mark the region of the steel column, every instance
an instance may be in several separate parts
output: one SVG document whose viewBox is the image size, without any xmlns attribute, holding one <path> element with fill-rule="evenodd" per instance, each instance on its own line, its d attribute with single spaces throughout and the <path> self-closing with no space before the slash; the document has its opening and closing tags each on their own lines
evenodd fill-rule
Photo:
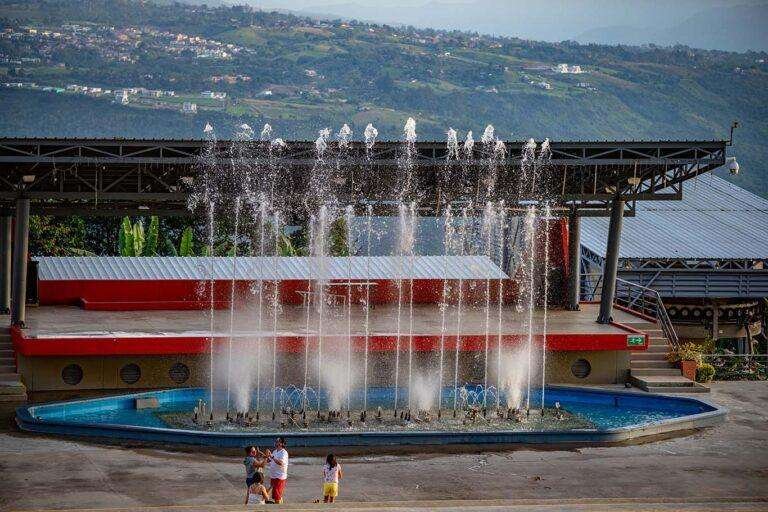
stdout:
<svg viewBox="0 0 768 512">
<path fill-rule="evenodd" d="M 579 310 L 580 290 L 580 257 L 581 253 L 580 244 L 580 217 L 573 211 L 568 218 L 568 236 L 569 266 L 568 295 L 568 308 L 573 311 Z"/>
<path fill-rule="evenodd" d="M 21 197 L 16 200 L 16 218 L 13 251 L 13 281 L 11 307 L 11 324 L 23 327 L 25 322 L 27 272 L 29 233 L 29 224 L 30 202 L 28 198 Z"/>
<path fill-rule="evenodd" d="M 612 322 L 612 313 L 615 294 L 621 234 L 623 219 L 624 201 L 617 197 L 612 200 L 612 204 L 605 261 L 603 271 L 603 285 L 601 295 L 600 311 L 597 321 L 599 323 L 606 324 Z"/>
</svg>

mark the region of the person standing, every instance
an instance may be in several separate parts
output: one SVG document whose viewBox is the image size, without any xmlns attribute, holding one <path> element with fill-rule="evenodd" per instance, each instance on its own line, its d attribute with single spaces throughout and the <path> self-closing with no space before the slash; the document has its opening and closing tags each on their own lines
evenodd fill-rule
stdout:
<svg viewBox="0 0 768 512">
<path fill-rule="evenodd" d="M 339 489 L 339 481 L 342 477 L 341 465 L 337 461 L 335 455 L 329 454 L 326 459 L 326 463 L 323 467 L 323 501 L 326 503 L 333 503 L 338 495 Z"/>
<path fill-rule="evenodd" d="M 266 462 L 264 455 L 256 446 L 249 446 L 245 448 L 245 456 L 243 463 L 245 467 L 246 477 L 246 487 L 250 487 L 254 482 L 254 476 L 258 473 L 262 473 Z"/>
<path fill-rule="evenodd" d="M 272 500 L 277 504 L 282 503 L 288 473 L 289 455 L 286 449 L 285 439 L 279 436 L 275 441 L 275 450 L 272 452 L 267 451 L 266 457 L 270 478 L 270 483 L 272 496 Z"/>
</svg>

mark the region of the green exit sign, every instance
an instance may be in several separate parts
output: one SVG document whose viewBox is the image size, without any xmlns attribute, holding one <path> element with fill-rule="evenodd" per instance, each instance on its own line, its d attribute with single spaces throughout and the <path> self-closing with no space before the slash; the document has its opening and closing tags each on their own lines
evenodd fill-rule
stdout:
<svg viewBox="0 0 768 512">
<path fill-rule="evenodd" d="M 628 335 L 627 338 L 627 346 L 643 346 L 645 343 L 645 336 L 643 335 Z"/>
</svg>

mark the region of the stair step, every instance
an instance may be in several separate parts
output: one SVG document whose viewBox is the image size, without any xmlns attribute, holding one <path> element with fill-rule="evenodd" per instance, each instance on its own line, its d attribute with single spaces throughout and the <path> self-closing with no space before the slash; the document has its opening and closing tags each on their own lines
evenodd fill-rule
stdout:
<svg viewBox="0 0 768 512">
<path fill-rule="evenodd" d="M 694 386 L 695 382 L 684 377 L 680 374 L 671 376 L 663 375 L 651 375 L 639 372 L 631 376 L 634 381 L 635 380 L 647 386 L 662 387 L 681 387 Z"/>
<path fill-rule="evenodd" d="M 0 371 L 0 381 L 20 381 L 20 375 L 14 371 L 12 372 Z"/>
<path fill-rule="evenodd" d="M 653 393 L 709 393 L 710 391 L 709 387 L 698 385 L 693 386 L 679 387 L 663 387 L 649 386 L 645 388 L 641 388 L 647 391 Z"/>
<path fill-rule="evenodd" d="M 666 352 L 657 352 L 640 351 L 636 352 L 632 352 L 630 356 L 630 360 L 634 362 L 635 361 L 660 360 L 666 360 Z"/>
<path fill-rule="evenodd" d="M 661 353 L 666 355 L 666 354 L 669 350 L 668 346 L 666 344 L 664 345 L 649 345 L 647 348 L 646 353 Z"/>
<path fill-rule="evenodd" d="M 637 368 L 634 370 L 636 374 L 660 376 L 678 376 L 682 374 L 679 368 Z"/>
<path fill-rule="evenodd" d="M 646 368 L 675 368 L 674 364 L 664 360 L 644 360 L 640 361 L 630 361 L 630 370 L 636 370 Z"/>
<path fill-rule="evenodd" d="M 13 403 L 18 402 L 27 402 L 28 398 L 26 393 L 10 394 L 4 394 L 0 393 L 0 403 L 5 403 L 9 402 Z"/>
<path fill-rule="evenodd" d="M 9 394 L 21 394 L 26 393 L 26 388 L 21 382 L 17 381 L 8 381 L 0 383 L 0 395 Z"/>
<path fill-rule="evenodd" d="M 16 369 L 15 365 L 4 365 L 0 366 L 0 375 L 5 374 L 15 374 L 17 370 Z"/>
<path fill-rule="evenodd" d="M 12 365 L 15 366 L 15 358 L 12 356 L 6 356 L 0 355 L 0 366 L 8 365 Z"/>
</svg>

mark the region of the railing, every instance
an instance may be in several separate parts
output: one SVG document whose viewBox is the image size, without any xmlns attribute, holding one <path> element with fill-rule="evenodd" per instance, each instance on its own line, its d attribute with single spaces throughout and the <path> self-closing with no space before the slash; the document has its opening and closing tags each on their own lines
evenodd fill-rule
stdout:
<svg viewBox="0 0 768 512">
<path fill-rule="evenodd" d="M 678 347 L 679 339 L 660 295 L 656 290 L 625 280 L 617 278 L 614 299 L 614 303 L 636 312 L 655 319 L 661 328 L 664 335 L 673 347 Z M 581 282 L 581 300 L 593 301 L 600 300 L 603 282 L 601 274 L 583 274 Z"/>
</svg>

